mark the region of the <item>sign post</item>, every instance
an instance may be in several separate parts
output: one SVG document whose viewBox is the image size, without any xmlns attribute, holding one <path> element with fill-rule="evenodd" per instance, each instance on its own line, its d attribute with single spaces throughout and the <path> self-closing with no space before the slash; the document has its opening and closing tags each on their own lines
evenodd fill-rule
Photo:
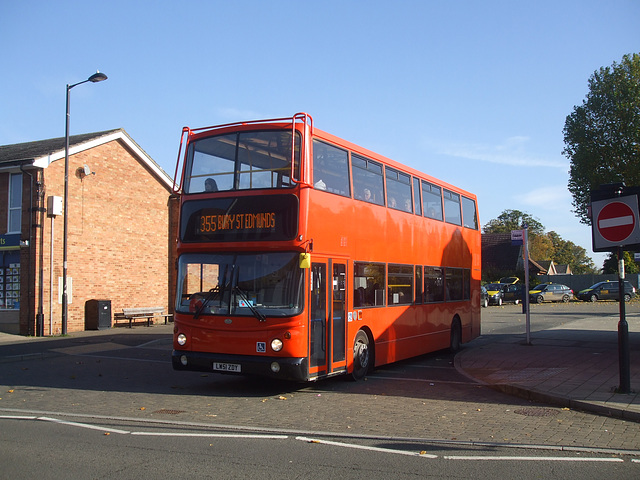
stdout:
<svg viewBox="0 0 640 480">
<path fill-rule="evenodd" d="M 624 278 L 625 278 L 624 267 L 623 247 L 632 248 L 637 248 L 640 243 L 640 229 L 638 197 L 638 188 L 632 188 L 626 189 L 623 184 L 601 186 L 600 191 L 591 193 L 591 209 L 593 250 L 597 252 L 608 251 L 617 253 L 618 265 L 619 310 L 620 318 L 618 325 L 618 339 L 620 384 L 617 391 L 621 393 L 630 393 L 630 359 L 628 325 L 626 318 Z M 625 190 L 635 193 L 624 195 Z"/>
<path fill-rule="evenodd" d="M 511 245 L 522 245 L 523 249 L 525 280 L 525 291 L 522 299 L 523 305 L 523 313 L 526 314 L 526 345 L 530 345 L 530 324 L 529 291 L 529 270 L 528 241 L 528 225 L 525 223 L 522 230 L 511 230 Z"/>
</svg>

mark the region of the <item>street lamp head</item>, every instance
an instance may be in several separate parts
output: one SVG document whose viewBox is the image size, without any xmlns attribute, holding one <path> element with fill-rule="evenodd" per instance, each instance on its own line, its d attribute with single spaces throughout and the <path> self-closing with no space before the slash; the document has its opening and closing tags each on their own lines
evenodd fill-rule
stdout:
<svg viewBox="0 0 640 480">
<path fill-rule="evenodd" d="M 88 78 L 88 81 L 95 83 L 107 80 L 107 75 L 98 71 L 98 72 L 92 75 Z"/>
</svg>

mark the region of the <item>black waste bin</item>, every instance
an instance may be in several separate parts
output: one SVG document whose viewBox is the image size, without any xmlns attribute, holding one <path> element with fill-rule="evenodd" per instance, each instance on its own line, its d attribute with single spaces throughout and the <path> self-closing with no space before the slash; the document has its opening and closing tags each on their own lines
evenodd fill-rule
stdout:
<svg viewBox="0 0 640 480">
<path fill-rule="evenodd" d="M 85 304 L 85 330 L 102 330 L 111 328 L 112 319 L 111 312 L 111 300 L 101 300 L 93 299 L 87 301 Z"/>
</svg>

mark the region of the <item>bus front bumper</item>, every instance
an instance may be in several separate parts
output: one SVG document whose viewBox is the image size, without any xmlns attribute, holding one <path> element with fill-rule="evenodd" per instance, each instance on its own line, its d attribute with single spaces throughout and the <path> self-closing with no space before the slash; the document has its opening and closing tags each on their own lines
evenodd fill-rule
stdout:
<svg viewBox="0 0 640 480">
<path fill-rule="evenodd" d="M 279 357 L 234 355 L 187 351 L 173 350 L 172 355 L 172 363 L 174 370 L 191 371 L 231 374 L 254 375 L 279 379 L 299 381 L 308 381 L 308 363 L 306 358 L 287 358 Z"/>
</svg>

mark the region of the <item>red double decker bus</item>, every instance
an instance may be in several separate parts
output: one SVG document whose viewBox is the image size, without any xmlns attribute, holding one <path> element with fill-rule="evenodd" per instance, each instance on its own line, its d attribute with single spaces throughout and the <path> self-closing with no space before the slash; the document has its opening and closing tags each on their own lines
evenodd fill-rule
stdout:
<svg viewBox="0 0 640 480">
<path fill-rule="evenodd" d="M 184 128 L 176 172 L 176 188 L 180 201 L 173 362 L 174 369 L 228 373 L 251 374 L 305 381 L 341 374 L 362 378 L 374 367 L 445 348 L 455 349 L 480 334 L 480 285 L 481 245 L 476 196 L 315 128 L 311 116 L 301 113 L 289 118 L 244 122 L 197 129 Z"/>
</svg>

